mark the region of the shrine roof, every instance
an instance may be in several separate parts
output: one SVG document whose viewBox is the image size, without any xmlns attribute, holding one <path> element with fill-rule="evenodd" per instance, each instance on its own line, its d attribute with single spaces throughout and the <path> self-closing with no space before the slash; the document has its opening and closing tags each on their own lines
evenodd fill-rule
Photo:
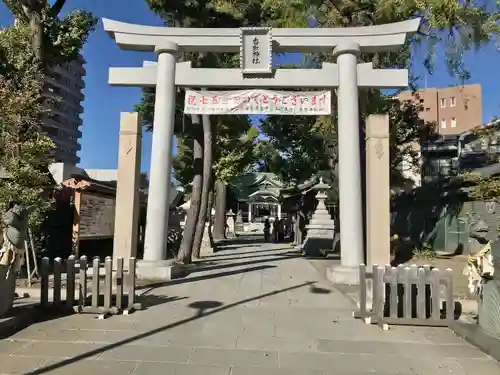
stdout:
<svg viewBox="0 0 500 375">
<path fill-rule="evenodd" d="M 311 189 L 316 184 L 318 180 L 316 176 L 300 184 L 286 184 L 280 180 L 278 176 L 273 173 L 265 172 L 250 172 L 236 177 L 231 184 L 231 188 L 235 194 L 238 200 L 243 201 L 251 200 L 263 196 L 273 197 L 277 199 L 287 198 L 289 197 Z"/>
<path fill-rule="evenodd" d="M 231 184 L 231 187 L 235 194 L 238 200 L 248 200 L 249 198 L 256 197 L 262 193 L 268 195 L 278 197 L 283 186 L 283 184 L 275 174 L 263 172 L 249 172 L 235 178 Z"/>
</svg>

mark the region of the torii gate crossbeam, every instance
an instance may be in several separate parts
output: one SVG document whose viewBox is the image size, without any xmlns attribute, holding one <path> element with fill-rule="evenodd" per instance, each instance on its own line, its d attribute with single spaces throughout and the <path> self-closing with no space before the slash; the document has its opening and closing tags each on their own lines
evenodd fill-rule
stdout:
<svg viewBox="0 0 500 375">
<path fill-rule="evenodd" d="M 240 69 L 229 69 L 191 68 L 191 62 L 177 62 L 175 72 L 175 86 L 190 88 L 196 87 L 211 88 L 309 88 L 318 88 L 329 89 L 338 87 L 338 64 L 324 63 L 322 69 L 277 69 L 270 75 L 265 77 L 249 78 L 242 75 Z M 404 88 L 408 86 L 408 72 L 403 69 L 373 69 L 372 63 L 357 64 L 358 88 L 376 88 L 381 89 Z M 146 61 L 142 68 L 109 68 L 109 84 L 115 86 L 148 87 L 156 87 L 158 67 L 156 63 Z M 307 75 L 307 80 L 302 79 Z"/>
<path fill-rule="evenodd" d="M 415 33 L 420 24 L 420 18 L 412 19 L 412 20 L 382 25 L 347 28 L 272 28 L 273 44 L 273 52 L 294 52 L 298 53 L 323 52 L 330 53 L 338 44 L 354 42 L 358 44 L 361 52 L 380 52 L 397 51 L 405 42 L 408 35 Z M 117 43 L 121 49 L 139 51 L 154 52 L 157 47 L 167 40 L 178 45 L 183 52 L 228 52 L 239 53 L 241 46 L 241 32 L 239 28 L 180 28 L 158 27 L 130 24 L 103 18 L 104 29 Z"/>
</svg>

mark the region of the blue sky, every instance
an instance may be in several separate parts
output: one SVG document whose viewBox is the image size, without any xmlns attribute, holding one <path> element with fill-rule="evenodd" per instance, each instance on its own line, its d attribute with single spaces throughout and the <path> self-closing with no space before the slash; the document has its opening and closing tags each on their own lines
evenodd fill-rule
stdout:
<svg viewBox="0 0 500 375">
<path fill-rule="evenodd" d="M 151 53 L 120 51 L 114 41 L 104 31 L 100 22 L 84 47 L 83 54 L 87 62 L 86 66 L 87 70 L 83 122 L 81 129 L 83 136 L 81 140 L 82 148 L 79 154 L 82 160 L 80 166 L 84 168 L 106 169 L 117 167 L 117 159 L 120 112 L 132 110 L 134 105 L 140 101 L 141 90 L 137 88 L 124 88 L 110 87 L 107 83 L 108 68 L 112 66 L 118 67 L 141 66 L 144 60 L 151 60 L 156 57 Z M 472 74 L 470 83 L 480 83 L 482 87 L 483 109 L 483 123 L 500 114 L 500 76 L 497 69 L 500 64 L 500 52 L 491 44 L 476 52 L 467 54 L 464 59 Z M 161 20 L 150 12 L 144 0 L 68 0 L 64 10 L 83 9 L 90 11 L 99 18 L 104 17 L 126 22 L 159 26 L 163 24 Z M 447 72 L 443 58 L 439 58 L 436 66 L 435 73 L 426 79 L 428 87 L 447 87 L 457 83 Z M 149 157 L 151 145 L 151 133 L 145 133 L 143 139 L 142 171 L 147 171 L 149 167 Z M 419 84 L 424 85 L 425 70 L 422 64 L 423 50 L 414 57 L 415 72 L 422 77 Z M 12 17 L 4 5 L 0 2 L 0 25 L 5 26 L 11 22 Z"/>
</svg>

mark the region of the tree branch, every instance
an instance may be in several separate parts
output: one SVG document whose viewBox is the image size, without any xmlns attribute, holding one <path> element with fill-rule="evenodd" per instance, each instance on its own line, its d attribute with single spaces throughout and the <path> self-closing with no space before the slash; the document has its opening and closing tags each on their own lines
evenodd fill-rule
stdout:
<svg viewBox="0 0 500 375">
<path fill-rule="evenodd" d="M 60 13 L 66 2 L 66 0 L 56 0 L 54 4 L 51 8 L 50 10 L 50 14 L 52 17 L 56 17 Z"/>
</svg>

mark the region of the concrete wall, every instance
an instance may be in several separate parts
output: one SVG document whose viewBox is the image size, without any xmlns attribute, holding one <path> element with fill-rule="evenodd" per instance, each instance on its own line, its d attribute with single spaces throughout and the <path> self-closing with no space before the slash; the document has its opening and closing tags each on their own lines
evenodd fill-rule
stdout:
<svg viewBox="0 0 500 375">
<path fill-rule="evenodd" d="M 483 201 L 467 201 L 464 196 L 457 192 L 447 192 L 451 195 L 445 199 L 442 193 L 436 188 L 427 189 L 423 188 L 411 194 L 393 199 L 392 212 L 392 232 L 397 234 L 402 238 L 408 238 L 414 243 L 427 243 L 436 250 L 450 253 L 459 252 L 466 254 L 480 250 L 476 241 L 470 239 L 470 226 L 479 218 L 483 219 L 494 234 L 500 226 L 500 205 L 488 203 Z"/>
</svg>

